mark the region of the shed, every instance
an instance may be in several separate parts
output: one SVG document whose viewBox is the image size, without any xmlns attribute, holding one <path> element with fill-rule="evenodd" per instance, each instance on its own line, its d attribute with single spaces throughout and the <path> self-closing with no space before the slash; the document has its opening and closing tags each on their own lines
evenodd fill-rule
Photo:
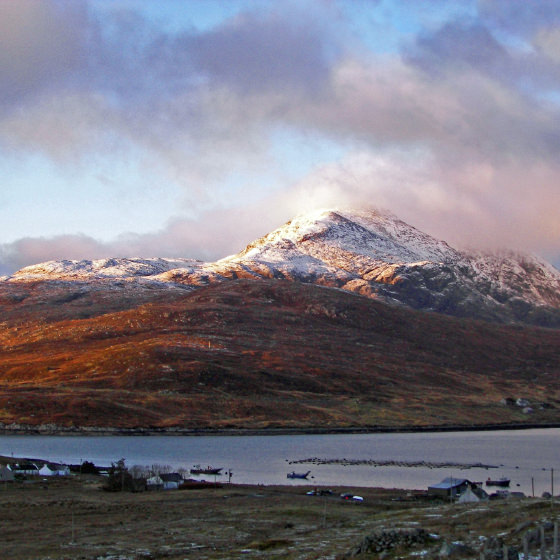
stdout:
<svg viewBox="0 0 560 560">
<path fill-rule="evenodd" d="M 443 479 L 440 483 L 428 487 L 428 494 L 431 495 L 446 497 L 455 497 L 461 494 L 473 484 L 466 479 L 461 479 L 450 477 Z"/>
</svg>

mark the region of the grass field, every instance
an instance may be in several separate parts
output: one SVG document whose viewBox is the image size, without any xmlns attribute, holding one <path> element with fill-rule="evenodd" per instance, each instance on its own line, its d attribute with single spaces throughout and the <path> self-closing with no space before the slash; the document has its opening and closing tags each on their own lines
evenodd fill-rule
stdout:
<svg viewBox="0 0 560 560">
<path fill-rule="evenodd" d="M 487 537 L 499 537 L 500 542 L 521 549 L 523 536 L 529 531 L 557 518 L 560 507 L 548 500 L 534 498 L 497 500 L 461 505 L 428 499 L 423 493 L 371 488 L 333 488 L 333 495 L 308 496 L 304 487 L 241 486 L 224 484 L 221 488 L 134 493 L 112 493 L 102 490 L 100 477 L 75 477 L 0 484 L 0 540 L 3 558 L 14 560 L 70 559 L 127 560 L 146 558 L 190 559 L 263 558 L 294 559 L 340 559 L 350 557 L 367 535 L 405 532 L 422 528 L 431 537 L 424 543 L 397 542 L 393 549 L 389 544 L 381 556 L 387 558 L 438 557 L 443 547 L 459 541 L 465 545 L 453 554 L 458 557 L 479 558 Z M 340 496 L 344 491 L 364 497 L 363 502 L 344 501 Z M 378 553 L 356 555 L 360 558 L 378 558 Z"/>
</svg>

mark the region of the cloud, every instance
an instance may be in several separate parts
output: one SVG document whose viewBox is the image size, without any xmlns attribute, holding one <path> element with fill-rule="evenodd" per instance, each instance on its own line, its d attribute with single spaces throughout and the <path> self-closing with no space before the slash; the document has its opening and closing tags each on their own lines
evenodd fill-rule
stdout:
<svg viewBox="0 0 560 560">
<path fill-rule="evenodd" d="M 10 274 L 23 267 L 51 260 L 80 260 L 86 258 L 101 258 L 107 256 L 105 252 L 107 248 L 101 243 L 89 237 L 82 235 L 64 235 L 51 238 L 24 238 L 12 243 L 0 245 L 0 274 Z"/>
<path fill-rule="evenodd" d="M 99 158 L 120 156 L 124 162 L 136 154 L 133 164 L 184 189 L 186 203 L 195 211 L 229 195 L 228 186 L 231 175 L 254 175 L 283 166 L 272 153 L 270 143 L 276 126 L 284 126 L 285 108 L 315 98 L 327 90 L 331 67 L 340 52 L 340 37 L 333 41 L 332 26 L 320 3 L 302 7 L 300 3 L 285 3 L 279 8 L 242 13 L 218 26 L 202 32 L 189 28 L 180 32 L 163 32 L 131 9 L 118 9 L 97 13 L 82 2 L 26 1 L 25 17 L 37 28 L 43 21 L 56 22 L 36 36 L 40 59 L 16 55 L 15 65 L 8 67 L 2 81 L 11 84 L 18 68 L 25 68 L 28 75 L 36 78 L 26 95 L 0 109 L 0 146 L 12 156 L 31 152 L 45 156 L 57 166 L 75 166 L 84 172 Z M 9 50 L 17 54 L 22 38 L 17 35 L 8 38 Z M 50 48 L 52 37 L 60 35 L 55 48 Z M 49 70 L 42 79 L 39 66 Z"/>
<path fill-rule="evenodd" d="M 278 227 L 296 215 L 317 208 L 350 207 L 387 209 L 419 229 L 444 240 L 458 248 L 479 248 L 494 249 L 506 247 L 538 253 L 560 267 L 558 208 L 560 204 L 560 193 L 556 186 L 560 165 L 555 170 L 542 165 L 527 169 L 520 165 L 497 170 L 490 165 L 475 164 L 447 174 L 438 167 L 437 162 L 428 152 L 393 149 L 376 155 L 366 150 L 350 154 L 340 161 L 320 166 L 300 181 L 259 201 L 234 208 L 227 207 L 209 210 L 192 219 L 175 217 L 161 230 L 146 234 L 126 233 L 109 242 L 103 243 L 84 235 L 67 235 L 50 238 L 26 238 L 10 244 L 0 245 L 0 274 L 10 274 L 22 267 L 47 260 L 94 259 L 113 257 L 181 257 L 212 261 L 240 251 L 249 243 Z M 527 185 L 527 176 L 538 180 L 536 190 Z M 504 183 L 503 191 L 496 188 L 495 183 Z"/>
<path fill-rule="evenodd" d="M 51 260 L 73 260 L 130 257 L 147 257 L 194 258 L 206 261 L 213 261 L 238 252 L 255 239 L 264 235 L 292 217 L 294 207 L 289 198 L 283 195 L 276 200 L 269 200 L 239 207 L 233 211 L 229 208 L 208 210 L 195 219 L 177 218 L 173 219 L 162 229 L 153 233 L 141 234 L 129 233 L 121 235 L 109 242 L 101 242 L 89 236 L 81 235 L 64 235 L 47 238 L 24 238 L 12 243 L 0 245 L 0 275 L 8 275 L 23 267 Z"/>
<path fill-rule="evenodd" d="M 536 29 L 560 24 L 560 13 L 557 0 L 544 0 L 537 2 L 527 2 L 523 0 L 478 0 L 478 10 L 481 19 L 488 24 L 505 31 L 510 34 L 531 35 Z"/>
<path fill-rule="evenodd" d="M 543 29 L 537 32 L 534 42 L 536 47 L 548 58 L 555 64 L 560 64 L 560 26 L 556 27 Z"/>
<path fill-rule="evenodd" d="M 183 256 L 213 259 L 237 250 L 299 212 L 316 205 L 365 204 L 387 207 L 413 224 L 455 243 L 512 245 L 549 255 L 560 255 L 560 237 L 553 209 L 560 203 L 557 184 L 560 150 L 560 68 L 558 54 L 560 19 L 556 2 L 540 2 L 479 0 L 469 19 L 450 20 L 408 38 L 402 53 L 376 54 L 350 35 L 352 29 L 333 2 L 281 3 L 265 10 L 260 3 L 213 28 L 198 32 L 193 26 L 176 33 L 159 29 L 132 9 L 96 12 L 85 2 L 20 1 L 0 3 L 0 35 L 3 41 L 0 57 L 0 145 L 7 154 L 41 153 L 58 165 L 80 164 L 85 169 L 99 154 L 115 156 L 185 190 L 185 208 L 179 208 L 164 230 L 147 234 L 128 234 L 104 244 L 82 236 L 66 236 L 45 240 L 27 239 L 1 248 L 5 270 L 29 264 L 34 259 L 137 255 Z M 274 136 L 278 130 L 327 139 L 347 154 L 341 160 L 326 162 L 279 190 L 270 190 L 273 179 L 256 184 L 255 177 L 280 177 L 288 163 L 275 151 Z"/>
<path fill-rule="evenodd" d="M 479 70 L 483 70 L 487 73 L 498 71 L 508 62 L 509 57 L 504 47 L 500 44 L 486 27 L 478 22 L 465 22 L 452 21 L 430 34 L 426 33 L 419 36 L 409 52 L 408 61 L 435 76 L 440 76 L 450 71 L 461 72 L 475 68 Z"/>
<path fill-rule="evenodd" d="M 208 32 L 190 35 L 184 34 L 177 38 L 175 51 L 184 54 L 201 80 L 206 80 L 235 89 L 241 93 L 277 90 L 306 90 L 316 95 L 327 83 L 329 72 L 329 59 L 335 55 L 336 48 L 331 44 L 328 49 L 324 38 L 326 29 L 306 12 L 292 4 L 293 10 L 278 11 L 273 7 L 270 13 L 245 13 Z"/>
<path fill-rule="evenodd" d="M 86 54 L 81 35 L 88 18 L 83 2 L 64 3 L 46 2 L 39 0 L 19 0 L 15 2 L 0 2 L 0 37 L 2 37 L 0 55 L 0 107 L 19 106 L 23 100 L 31 97 L 39 91 L 51 88 L 57 89 L 68 81 L 73 73 L 83 64 Z"/>
</svg>

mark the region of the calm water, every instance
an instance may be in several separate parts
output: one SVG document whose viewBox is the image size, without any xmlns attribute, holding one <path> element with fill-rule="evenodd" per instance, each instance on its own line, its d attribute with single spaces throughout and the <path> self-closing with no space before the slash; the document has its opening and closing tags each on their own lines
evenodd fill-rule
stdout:
<svg viewBox="0 0 560 560">
<path fill-rule="evenodd" d="M 560 428 L 514 431 L 339 435 L 242 436 L 183 437 L 179 436 L 117 437 L 0 436 L 0 455 L 36 457 L 67 463 L 76 463 L 87 460 L 103 466 L 124 457 L 128 466 L 160 464 L 189 468 L 196 464 L 218 466 L 233 472 L 232 482 L 259 484 L 301 484 L 306 482 L 287 480 L 286 475 L 291 470 L 311 472 L 308 484 L 323 485 L 374 486 L 392 488 L 422 489 L 449 476 L 478 481 L 506 476 L 512 479 L 511 489 L 532 495 L 534 486 L 536 496 L 550 490 L 555 476 L 554 493 L 560 494 Z M 448 462 L 466 464 L 480 463 L 499 467 L 490 469 L 430 468 L 323 465 L 290 465 L 290 462 L 313 457 L 332 459 L 342 458 L 358 460 Z"/>
</svg>

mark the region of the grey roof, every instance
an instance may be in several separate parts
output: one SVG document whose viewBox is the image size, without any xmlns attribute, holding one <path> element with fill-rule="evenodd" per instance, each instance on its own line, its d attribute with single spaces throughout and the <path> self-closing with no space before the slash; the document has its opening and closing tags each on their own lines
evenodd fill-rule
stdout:
<svg viewBox="0 0 560 560">
<path fill-rule="evenodd" d="M 461 479 L 452 477 L 448 477 L 443 480 L 439 483 L 434 485 L 429 486 L 429 488 L 446 489 L 454 488 L 462 485 L 466 483 L 470 484 L 470 481 L 466 479 Z"/>
<path fill-rule="evenodd" d="M 163 482 L 182 482 L 183 478 L 181 474 L 177 473 L 162 473 L 159 475 Z"/>
</svg>

